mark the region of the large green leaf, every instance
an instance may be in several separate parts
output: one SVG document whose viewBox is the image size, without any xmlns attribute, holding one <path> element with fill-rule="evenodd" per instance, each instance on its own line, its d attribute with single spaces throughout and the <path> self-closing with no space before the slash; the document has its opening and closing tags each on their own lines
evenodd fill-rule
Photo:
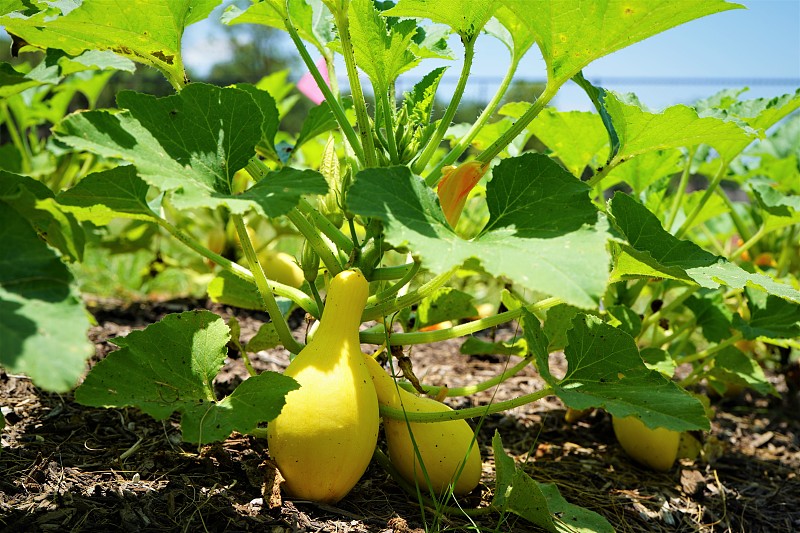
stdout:
<svg viewBox="0 0 800 533">
<path fill-rule="evenodd" d="M 417 32 L 416 21 L 409 19 L 389 25 L 371 0 L 351 0 L 349 9 L 350 25 L 350 35 L 357 64 L 371 80 L 376 94 L 385 94 L 398 76 L 419 64 L 419 59 L 410 49 L 414 37 Z"/>
<path fill-rule="evenodd" d="M 474 40 L 498 8 L 500 4 L 493 0 L 472 0 L 465 2 L 458 0 L 399 0 L 396 6 L 384 12 L 385 16 L 423 18 L 447 25 L 466 40 Z"/>
<path fill-rule="evenodd" d="M 547 68 L 549 82 L 560 86 L 594 60 L 673 27 L 707 15 L 744 6 L 717 0 L 694 1 L 687 0 L 598 0 L 587 3 L 581 0 L 561 0 L 539 1 L 532 5 L 531 0 L 502 0 L 503 4 L 517 14 L 518 18 L 527 24 L 530 32 L 535 36 Z M 460 14 L 457 7 L 451 13 Z"/>
<path fill-rule="evenodd" d="M 488 184 L 486 197 L 490 215 L 489 222 L 479 236 L 471 240 L 462 239 L 449 228 L 433 191 L 405 167 L 364 170 L 358 174 L 347 195 L 348 208 L 358 214 L 380 218 L 385 222 L 387 240 L 397 246 L 408 245 L 432 272 L 440 273 L 461 265 L 470 258 L 477 258 L 491 275 L 508 277 L 520 286 L 562 298 L 566 302 L 584 308 L 594 308 L 606 287 L 608 262 L 605 226 L 597 222 L 598 214 L 588 197 L 588 187 L 546 156 L 539 154 L 525 154 L 519 157 L 505 160 L 493 169 L 493 178 Z"/>
<path fill-rule="evenodd" d="M 496 430 L 492 440 L 492 445 L 496 468 L 496 487 L 492 503 L 495 508 L 504 512 L 511 512 L 550 532 L 557 533 L 609 533 L 615 530 L 601 515 L 579 506 L 567 502 L 554 484 L 537 482 L 516 465 L 512 457 L 506 454 L 499 434 Z"/>
<path fill-rule="evenodd" d="M 563 379 L 557 381 L 549 372 L 546 351 L 535 351 L 539 373 L 552 386 L 559 397 L 567 406 L 580 410 L 594 407 L 603 408 L 616 417 L 636 416 L 650 428 L 663 427 L 677 431 L 709 429 L 709 423 L 702 403 L 657 371 L 648 369 L 639 353 L 635 339 L 622 330 L 602 322 L 599 318 L 579 313 L 572 321 L 572 327 L 567 333 L 568 343 L 564 351 L 569 366 Z M 530 338 L 539 328 L 538 318 L 525 310 L 523 317 L 526 338 Z M 530 347 L 538 345 L 529 340 Z"/>
<path fill-rule="evenodd" d="M 87 312 L 80 299 L 72 275 L 54 252 L 39 238 L 29 222 L 8 204 L 0 200 L 0 267 L 0 365 L 11 371 L 24 373 L 31 377 L 34 383 L 43 389 L 64 392 L 70 390 L 84 370 L 86 359 L 94 352 L 94 346 L 88 341 L 86 333 L 90 325 Z"/>
<path fill-rule="evenodd" d="M 178 94 L 162 98 L 131 92 L 120 92 L 117 100 L 123 112 L 91 111 L 70 115 L 54 129 L 58 139 L 76 148 L 131 162 L 145 182 L 163 191 L 172 191 L 174 205 L 179 208 L 216 207 L 225 206 L 235 213 L 243 213 L 251 209 L 270 217 L 281 215 L 293 207 L 302 194 L 323 194 L 328 190 L 324 178 L 316 172 L 286 168 L 263 179 L 243 194 L 233 194 L 233 176 L 254 156 L 256 144 L 262 140 L 264 132 L 264 117 L 259 106 L 248 91 L 231 87 L 221 88 L 205 84 L 191 84 Z"/>
<path fill-rule="evenodd" d="M 149 187 L 136 173 L 135 166 L 123 166 L 88 175 L 73 187 L 59 194 L 57 200 L 59 204 L 82 220 L 88 220 L 97 225 L 107 225 L 112 219 L 120 217 L 144 220 L 151 220 L 157 216 L 151 209 L 146 198 Z"/>
<path fill-rule="evenodd" d="M 613 277 L 617 279 L 646 276 L 676 279 L 714 289 L 723 285 L 734 288 L 755 287 L 774 295 L 796 302 L 800 302 L 800 292 L 789 285 L 781 284 L 765 274 L 747 272 L 735 264 L 704 250 L 692 242 L 678 239 L 663 229 L 660 222 L 648 209 L 628 195 L 617 192 L 609 203 L 609 212 L 614 225 L 627 240 L 627 244 L 620 245 L 621 251 L 616 257 Z"/>
<path fill-rule="evenodd" d="M 790 195 L 781 193 L 777 188 L 777 184 L 763 178 L 755 178 L 748 183 L 754 194 L 760 208 L 757 214 L 761 217 L 764 230 L 769 231 L 792 225 L 800 224 L 800 195 Z"/>
<path fill-rule="evenodd" d="M 326 53 L 325 47 L 333 38 L 333 31 L 332 16 L 322 2 L 318 0 L 294 0 L 288 3 L 291 21 L 301 38 L 310 43 L 322 53 Z M 257 24 L 285 30 L 283 15 L 285 11 L 285 0 L 267 0 L 254 2 L 244 10 L 235 5 L 228 6 L 222 17 L 222 22 L 229 25 L 244 24 Z"/>
<path fill-rule="evenodd" d="M 34 79 L 29 78 L 26 74 L 19 72 L 11 65 L 7 63 L 0 63 L 0 98 L 4 99 L 28 89 L 42 84 L 42 82 Z"/>
<path fill-rule="evenodd" d="M 513 61 L 519 62 L 522 58 L 533 45 L 536 39 L 526 23 L 517 13 L 504 5 L 501 5 L 496 8 L 495 17 L 486 24 L 485 29 L 488 33 L 493 35 L 509 48 Z"/>
<path fill-rule="evenodd" d="M 768 338 L 778 339 L 785 338 L 795 338 L 800 336 L 800 305 L 773 296 L 747 289 L 747 304 L 750 316 L 748 320 L 744 321 L 738 313 L 733 316 L 733 325 L 742 332 L 747 339 L 754 339 L 762 336 Z"/>
<path fill-rule="evenodd" d="M 37 12 L 29 16 L 16 13 L 0 17 L 0 22 L 9 33 L 23 39 L 30 44 L 44 49 L 53 48 L 63 50 L 71 55 L 78 55 L 87 50 L 108 50 L 137 62 L 143 63 L 159 69 L 175 85 L 183 84 L 185 76 L 181 53 L 181 38 L 186 27 L 207 17 L 220 0 L 141 0 L 135 2 L 120 2 L 116 0 L 90 0 L 76 6 L 70 2 L 72 8 L 65 14 L 56 6 L 63 3 L 51 3 L 52 7 Z"/>
<path fill-rule="evenodd" d="M 207 311 L 190 311 L 179 314 L 167 315 L 164 319 L 141 330 L 113 340 L 120 348 L 95 365 L 75 394 L 76 401 L 85 405 L 103 407 L 136 407 L 159 420 L 166 418 L 176 411 L 180 413 L 183 437 L 188 442 L 205 443 L 226 439 L 232 431 L 251 432 L 259 423 L 271 420 L 281 412 L 286 393 L 299 387 L 290 377 L 270 372 L 265 372 L 242 383 L 231 395 L 219 400 L 215 396 L 213 380 L 224 363 L 230 329 L 219 316 Z"/>
</svg>

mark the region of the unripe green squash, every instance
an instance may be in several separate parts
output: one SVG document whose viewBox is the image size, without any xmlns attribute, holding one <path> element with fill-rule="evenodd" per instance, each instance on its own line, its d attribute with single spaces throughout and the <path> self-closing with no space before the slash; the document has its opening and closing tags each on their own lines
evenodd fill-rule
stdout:
<svg viewBox="0 0 800 533">
<path fill-rule="evenodd" d="M 297 381 L 302 387 L 287 394 L 286 403 L 279 416 L 269 423 L 267 431 L 269 451 L 285 480 L 287 492 L 296 497 L 319 502 L 335 503 L 345 496 L 359 480 L 370 462 L 377 440 L 379 417 L 376 393 L 360 347 L 358 330 L 368 295 L 368 282 L 358 270 L 346 270 L 334 277 L 330 284 L 325 307 L 315 336 L 290 364 L 284 373 Z"/>
<path fill-rule="evenodd" d="M 423 489 L 427 488 L 426 480 L 414 447 L 415 441 L 433 490 L 438 494 L 445 492 L 450 484 L 454 484 L 453 491 L 455 495 L 465 495 L 472 491 L 480 481 L 482 465 L 478 445 L 474 440 L 474 433 L 465 420 L 458 420 L 429 423 L 408 423 L 404 420 L 384 417 L 383 420 L 390 460 L 399 473 L 410 483 L 418 483 Z M 372 357 L 364 356 L 373 379 L 379 403 L 397 409 L 405 409 L 408 413 L 453 411 L 450 407 L 432 399 L 418 396 L 397 387 L 394 381 Z M 414 437 L 413 443 L 409 432 L 409 425 Z"/>
<path fill-rule="evenodd" d="M 649 429 L 640 419 L 632 416 L 622 418 L 612 417 L 613 428 L 618 441 L 627 454 L 638 462 L 655 470 L 667 471 L 671 468 L 677 457 L 681 433 L 664 428 Z"/>
</svg>

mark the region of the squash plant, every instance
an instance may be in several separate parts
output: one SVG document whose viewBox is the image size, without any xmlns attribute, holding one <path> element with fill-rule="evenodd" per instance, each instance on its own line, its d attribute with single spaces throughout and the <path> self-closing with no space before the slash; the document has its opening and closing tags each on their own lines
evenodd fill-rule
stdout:
<svg viewBox="0 0 800 533">
<path fill-rule="evenodd" d="M 207 293 L 218 302 L 265 310 L 272 320 L 244 350 L 280 345 L 295 355 L 304 349 L 285 321 L 288 310 L 297 306 L 316 318 L 324 317 L 326 285 L 344 270 L 358 269 L 369 283 L 366 303 L 356 305 L 354 322 L 377 324 L 360 331 L 360 342 L 393 350 L 465 336 L 464 350 L 523 356 L 523 361 L 484 383 L 437 393 L 453 396 L 492 388 L 528 365 L 534 364 L 547 386 L 523 397 L 468 409 L 404 409 L 385 401 L 380 416 L 411 427 L 452 421 L 481 417 L 554 395 L 575 411 L 601 407 L 617 418 L 634 417 L 647 427 L 680 432 L 710 428 L 703 403 L 686 390 L 702 382 L 719 389 L 734 383 L 773 393 L 761 370 L 775 348 L 795 354 L 800 323 L 800 284 L 797 278 L 800 211 L 797 145 L 799 92 L 769 99 L 741 100 L 741 92 L 727 91 L 700 102 L 652 111 L 635 98 L 592 85 L 581 72 L 592 61 L 685 22 L 742 6 L 725 1 L 603 0 L 586 7 L 578 0 L 503 0 L 399 0 L 396 4 L 366 0 L 263 0 L 243 9 L 230 6 L 221 17 L 226 24 L 262 24 L 286 31 L 324 97 L 293 138 L 279 132 L 282 97 L 263 84 L 222 87 L 187 81 L 180 54 L 183 29 L 210 16 L 218 0 L 149 1 L 147 9 L 103 0 L 66 5 L 37 1 L 3 3 L 0 20 L 21 51 L 36 48 L 58 58 L 49 84 L 60 87 L 75 62 L 119 69 L 130 60 L 159 70 L 176 90 L 164 98 L 124 90 L 116 95 L 116 109 L 86 109 L 55 120 L 48 149 L 85 164 L 36 173 L 31 166 L 0 171 L 0 195 L 4 250 L 0 260 L 1 364 L 52 391 L 74 387 L 91 350 L 84 334 L 89 325 L 72 274 L 61 259 L 75 259 L 85 230 L 126 218 L 156 229 L 216 268 Z M 120 348 L 94 367 L 74 394 L 86 406 L 136 406 L 160 420 L 179 412 L 185 441 L 202 444 L 225 438 L 233 431 L 263 435 L 259 424 L 273 420 L 302 383 L 275 373 L 254 374 L 226 398 L 217 398 L 210 383 L 222 365 L 229 339 L 237 343 L 237 327 L 206 311 L 188 311 L 114 341 Z M 566 503 L 552 486 L 535 482 L 513 464 L 496 435 L 497 488 L 491 510 L 514 512 L 554 532 L 568 519 L 600 531 L 610 529 L 601 517 Z M 476 45 L 497 38 L 510 50 L 509 72 L 480 116 L 466 127 L 450 128 L 469 79 Z M 300 285 L 270 278 L 248 231 L 266 221 L 289 228 L 305 240 L 296 258 L 304 275 Z M 457 36 L 463 61 L 455 90 L 447 97 L 437 90 L 446 68 L 434 68 L 398 99 L 397 77 L 431 58 L 454 59 L 448 37 Z M 546 64 L 544 91 L 534 101 L 500 104 L 527 52 L 536 45 Z M 570 79 L 582 87 L 598 112 L 560 112 L 547 106 Z M 41 77 L 3 65 L 2 98 L 28 95 L 42 83 Z M 501 344 L 478 341 L 471 334 L 514 320 L 522 324 L 522 337 Z M 214 249 L 210 234 L 230 226 L 242 248 L 239 262 Z M 222 211 L 225 222 L 205 222 L 209 239 L 192 235 L 181 221 Z M 569 368 L 560 380 L 550 373 L 548 354 L 563 349 Z M 344 59 L 348 87 L 339 86 L 334 68 L 336 54 Z M 747 198 L 733 200 L 722 186 L 733 181 Z M 737 349 L 741 340 L 758 341 L 759 355 Z M 525 150 L 534 136 L 548 149 L 544 153 Z M 434 98 L 446 99 L 442 117 L 433 117 Z M 707 176 L 706 187 L 691 191 L 691 177 Z M 422 458 L 423 447 L 402 445 Z M 478 314 L 478 302 L 497 312 Z M 322 55 L 324 76 L 311 52 Z M 36 180 L 45 174 L 54 192 Z"/>
</svg>

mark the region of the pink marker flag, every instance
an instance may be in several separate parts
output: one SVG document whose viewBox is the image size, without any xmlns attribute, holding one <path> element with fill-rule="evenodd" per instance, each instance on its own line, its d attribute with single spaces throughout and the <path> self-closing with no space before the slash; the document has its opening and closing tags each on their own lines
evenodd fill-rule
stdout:
<svg viewBox="0 0 800 533">
<path fill-rule="evenodd" d="M 316 104 L 321 104 L 324 100 L 324 96 L 310 72 L 308 72 L 302 76 L 297 85 L 298 90 Z M 316 64 L 326 84 L 330 85 L 326 63 L 324 58 L 321 58 Z"/>
</svg>

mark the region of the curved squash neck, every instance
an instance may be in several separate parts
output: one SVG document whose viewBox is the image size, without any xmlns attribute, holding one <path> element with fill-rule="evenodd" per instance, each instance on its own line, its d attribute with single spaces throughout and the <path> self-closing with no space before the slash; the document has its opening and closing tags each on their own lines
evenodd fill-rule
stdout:
<svg viewBox="0 0 800 533">
<path fill-rule="evenodd" d="M 344 271 L 335 277 L 331 282 L 324 310 L 320 320 L 319 328 L 315 335 L 315 339 L 327 339 L 339 337 L 344 337 L 358 344 L 358 332 L 361 321 L 361 315 L 366 304 L 368 293 L 368 284 L 361 273 L 357 271 Z"/>
</svg>

